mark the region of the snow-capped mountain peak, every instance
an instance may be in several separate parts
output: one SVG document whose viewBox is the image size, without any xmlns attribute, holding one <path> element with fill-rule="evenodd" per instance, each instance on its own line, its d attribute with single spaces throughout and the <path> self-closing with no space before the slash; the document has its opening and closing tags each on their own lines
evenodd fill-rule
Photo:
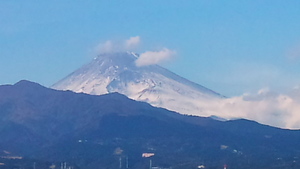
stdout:
<svg viewBox="0 0 300 169">
<path fill-rule="evenodd" d="M 114 92 L 118 92 L 127 96 L 132 99 L 147 102 L 155 106 L 165 108 L 185 114 L 192 114 L 208 116 L 211 113 L 205 111 L 200 105 L 205 102 L 203 101 L 220 99 L 223 97 L 215 92 L 181 77 L 158 65 L 152 65 L 137 67 L 135 63 L 139 56 L 139 55 L 132 52 L 125 52 L 123 53 L 115 53 L 101 54 L 88 64 L 83 66 L 52 86 L 52 88 L 62 90 L 71 90 L 75 92 L 81 92 L 95 95 L 99 95 Z"/>
</svg>

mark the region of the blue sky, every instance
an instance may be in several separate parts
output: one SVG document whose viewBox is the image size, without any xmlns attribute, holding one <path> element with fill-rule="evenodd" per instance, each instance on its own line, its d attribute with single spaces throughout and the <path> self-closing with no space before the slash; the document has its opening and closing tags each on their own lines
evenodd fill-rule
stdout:
<svg viewBox="0 0 300 169">
<path fill-rule="evenodd" d="M 296 0 L 283 1 L 279 0 L 221 0 L 217 1 L 209 0 L 193 0 L 189 1 L 177 0 L 147 0 L 143 1 L 137 0 L 113 0 L 109 1 L 93 0 L 77 1 L 55 0 L 35 1 L 31 0 L 23 1 L 12 0 L 8 1 L 0 0 L 0 84 L 12 84 L 22 79 L 34 81 L 46 86 L 50 86 L 79 67 L 89 62 L 94 56 L 94 47 L 108 40 L 121 40 L 136 36 L 140 36 L 142 44 L 136 52 L 143 52 L 149 50 L 159 50 L 165 47 L 176 51 L 177 55 L 172 61 L 163 64 L 163 66 L 184 77 L 227 96 L 234 96 L 250 92 L 255 92 L 263 88 L 269 88 L 280 91 L 284 91 L 300 85 L 300 1 Z"/>
</svg>

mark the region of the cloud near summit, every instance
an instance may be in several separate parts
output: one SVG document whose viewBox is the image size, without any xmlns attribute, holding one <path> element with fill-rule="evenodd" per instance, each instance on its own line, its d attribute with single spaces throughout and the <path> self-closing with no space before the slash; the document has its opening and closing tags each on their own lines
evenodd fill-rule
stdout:
<svg viewBox="0 0 300 169">
<path fill-rule="evenodd" d="M 103 43 L 101 43 L 96 46 L 95 50 L 97 54 L 104 53 L 110 53 L 114 51 L 114 45 L 112 41 L 109 40 Z"/>
<path fill-rule="evenodd" d="M 128 50 L 130 50 L 135 48 L 139 45 L 141 41 L 139 36 L 134 36 L 136 37 L 131 37 L 127 40 L 125 42 L 125 48 Z"/>
<path fill-rule="evenodd" d="M 138 47 L 141 41 L 141 38 L 138 36 L 134 36 L 136 37 L 130 37 L 130 38 L 126 40 L 116 41 L 108 40 L 103 43 L 98 44 L 95 49 L 95 51 L 97 54 L 106 53 L 120 52 L 125 51 L 132 50 Z"/>
<path fill-rule="evenodd" d="M 139 58 L 135 62 L 137 66 L 144 66 L 156 64 L 160 63 L 164 61 L 166 61 L 172 58 L 176 53 L 176 52 L 166 48 L 161 49 L 163 50 L 157 51 L 147 51 L 141 54 Z"/>
<path fill-rule="evenodd" d="M 98 44 L 95 49 L 95 50 L 97 54 L 106 53 L 122 52 L 127 51 L 131 51 L 135 49 L 140 45 L 141 41 L 141 40 L 140 36 L 134 36 L 126 40 L 118 41 L 107 40 L 106 42 Z M 135 63 L 138 67 L 156 64 L 169 60 L 176 54 L 176 52 L 167 48 L 164 48 L 158 51 L 147 51 L 143 53 L 141 53 L 139 58 L 137 59 Z"/>
</svg>

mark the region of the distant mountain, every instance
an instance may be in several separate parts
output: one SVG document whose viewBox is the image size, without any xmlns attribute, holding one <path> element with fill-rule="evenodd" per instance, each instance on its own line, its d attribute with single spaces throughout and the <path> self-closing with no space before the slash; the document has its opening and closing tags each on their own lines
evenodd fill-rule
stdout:
<svg viewBox="0 0 300 169">
<path fill-rule="evenodd" d="M 120 168 L 127 168 L 138 169 L 149 168 L 150 158 L 154 167 L 179 169 L 194 168 L 202 164 L 207 168 L 221 168 L 225 163 L 230 168 L 257 168 L 261 169 L 272 168 L 300 168 L 300 131 L 285 130 L 259 124 L 255 122 L 246 120 L 239 120 L 222 122 L 207 118 L 183 115 L 160 108 L 153 107 L 146 103 L 132 100 L 121 94 L 113 93 L 99 96 L 80 93 L 74 93 L 70 91 L 59 91 L 46 88 L 38 84 L 27 81 L 21 81 L 16 84 L 0 86 L 0 160 L 16 157 L 27 157 L 44 161 L 51 161 L 57 164 L 65 163 L 69 166 L 77 168 L 105 168 L 109 169 Z M 154 157 L 143 158 L 141 153 L 154 153 Z"/>
<path fill-rule="evenodd" d="M 213 91 L 177 75 L 158 65 L 152 65 L 140 67 L 136 66 L 135 62 L 139 56 L 134 53 L 126 52 L 128 53 L 115 53 L 101 54 L 88 64 L 83 66 L 52 86 L 52 88 L 60 90 L 69 90 L 80 93 L 81 92 L 89 94 L 98 95 L 116 92 L 123 94 L 134 100 L 147 102 L 156 107 L 161 107 L 184 114 L 189 114 L 207 116 L 209 116 L 213 114 L 204 109 L 202 105 L 209 104 L 211 101 L 216 102 L 224 97 Z"/>
</svg>

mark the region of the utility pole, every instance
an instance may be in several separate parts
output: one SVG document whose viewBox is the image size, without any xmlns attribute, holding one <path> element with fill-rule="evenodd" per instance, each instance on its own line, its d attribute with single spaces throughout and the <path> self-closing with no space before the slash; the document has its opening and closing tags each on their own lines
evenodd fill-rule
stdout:
<svg viewBox="0 0 300 169">
<path fill-rule="evenodd" d="M 122 167 L 122 158 L 120 156 L 119 161 L 119 168 L 121 169 Z"/>
</svg>

